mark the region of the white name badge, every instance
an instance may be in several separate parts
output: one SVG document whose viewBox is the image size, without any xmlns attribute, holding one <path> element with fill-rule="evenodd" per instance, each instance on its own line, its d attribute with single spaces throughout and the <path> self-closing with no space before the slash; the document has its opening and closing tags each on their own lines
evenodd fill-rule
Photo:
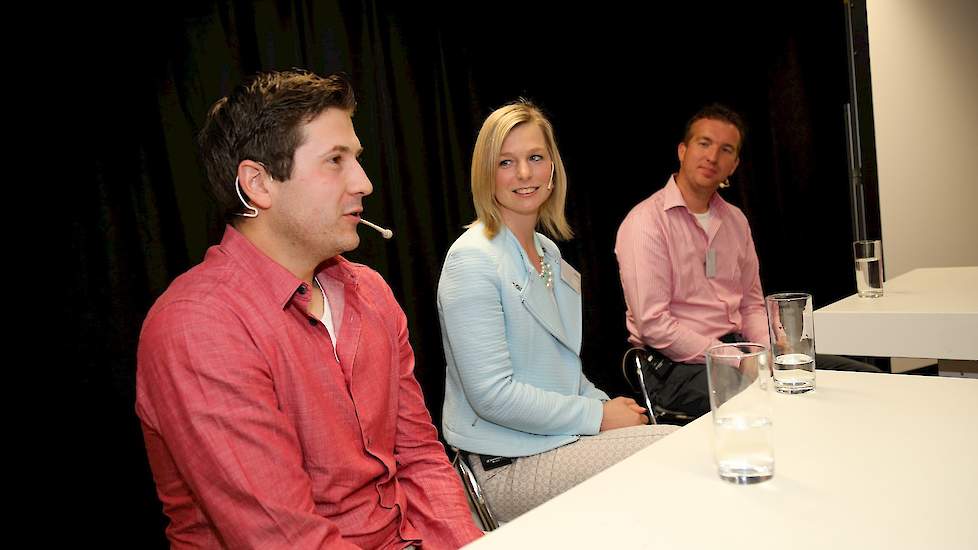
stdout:
<svg viewBox="0 0 978 550">
<path fill-rule="evenodd" d="M 716 254 L 716 249 L 708 249 L 707 251 L 705 265 L 705 273 L 707 278 L 715 278 L 717 273 Z"/>
<path fill-rule="evenodd" d="M 575 291 L 579 294 L 581 294 L 581 274 L 562 258 L 561 261 L 561 279 Z"/>
</svg>

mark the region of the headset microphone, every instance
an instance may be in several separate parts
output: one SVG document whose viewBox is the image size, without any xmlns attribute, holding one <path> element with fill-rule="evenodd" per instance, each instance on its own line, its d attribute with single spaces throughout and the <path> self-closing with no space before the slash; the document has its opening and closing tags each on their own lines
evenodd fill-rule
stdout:
<svg viewBox="0 0 978 550">
<path fill-rule="evenodd" d="M 366 225 L 380 233 L 384 239 L 390 239 L 394 236 L 392 230 L 385 228 L 381 227 L 362 218 L 360 218 L 359 222 Z"/>
</svg>

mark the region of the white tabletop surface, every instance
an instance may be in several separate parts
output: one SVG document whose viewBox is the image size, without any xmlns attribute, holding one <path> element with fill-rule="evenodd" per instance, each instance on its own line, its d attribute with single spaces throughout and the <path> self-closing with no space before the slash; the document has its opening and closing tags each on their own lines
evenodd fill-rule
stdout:
<svg viewBox="0 0 978 550">
<path fill-rule="evenodd" d="M 884 283 L 884 295 L 879 298 L 863 298 L 853 295 L 815 311 L 816 350 L 820 353 L 893 357 L 914 357 L 940 359 L 978 360 L 978 267 L 918 268 Z"/>
<path fill-rule="evenodd" d="M 817 371 L 817 390 L 802 395 L 774 395 L 775 476 L 772 480 L 751 486 L 735 486 L 719 479 L 713 459 L 711 415 L 707 415 L 587 481 L 471 544 L 472 549 L 566 548 L 683 549 L 796 549 L 838 550 L 851 548 L 912 549 L 930 548 L 975 550 L 978 546 L 978 380 L 905 375 Z"/>
</svg>

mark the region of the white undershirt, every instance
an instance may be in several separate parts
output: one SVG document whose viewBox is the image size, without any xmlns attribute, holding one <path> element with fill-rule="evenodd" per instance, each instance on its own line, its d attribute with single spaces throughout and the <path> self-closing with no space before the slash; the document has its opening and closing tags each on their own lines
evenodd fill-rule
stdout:
<svg viewBox="0 0 978 550">
<path fill-rule="evenodd" d="M 702 213 L 693 213 L 695 217 L 697 222 L 703 230 L 707 233 L 709 232 L 710 222 L 712 216 L 709 208 L 706 212 Z"/>
<path fill-rule="evenodd" d="M 324 289 L 317 277 L 314 277 L 314 281 L 319 288 L 323 299 L 323 314 L 320 320 L 326 329 L 333 345 L 334 356 L 339 364 L 339 360 L 337 352 L 337 345 L 336 336 L 334 333 L 334 325 L 331 313 L 331 309 Z"/>
</svg>

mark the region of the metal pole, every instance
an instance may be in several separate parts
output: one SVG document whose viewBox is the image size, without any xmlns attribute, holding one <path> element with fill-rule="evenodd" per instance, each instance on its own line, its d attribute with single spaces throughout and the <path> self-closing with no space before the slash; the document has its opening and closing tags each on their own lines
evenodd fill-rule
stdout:
<svg viewBox="0 0 978 550">
<path fill-rule="evenodd" d="M 855 55 L 851 8 L 851 0 L 844 0 L 845 19 L 850 102 L 844 105 L 844 120 L 846 131 L 846 137 L 851 205 L 851 214 L 853 225 L 853 234 L 854 240 L 862 240 L 867 238 L 866 219 L 862 173 L 861 145 L 860 138 L 858 110 L 858 96 L 855 71 Z"/>
</svg>

